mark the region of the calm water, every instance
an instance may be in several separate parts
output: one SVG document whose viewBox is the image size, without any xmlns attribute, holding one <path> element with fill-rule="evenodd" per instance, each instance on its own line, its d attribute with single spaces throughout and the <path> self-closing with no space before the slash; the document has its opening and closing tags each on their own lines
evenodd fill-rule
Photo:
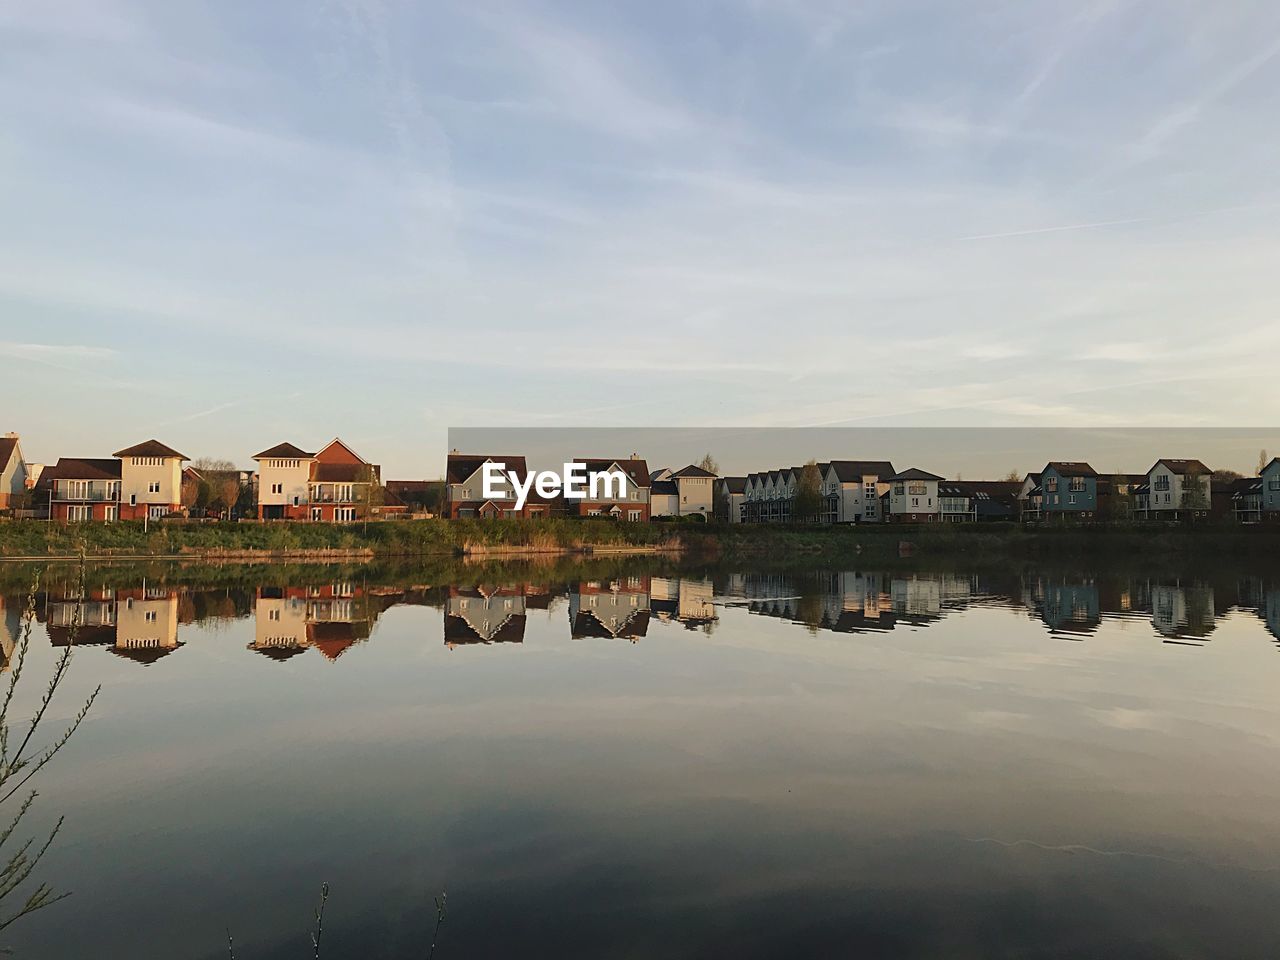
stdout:
<svg viewBox="0 0 1280 960">
<path fill-rule="evenodd" d="M 641 564 L 388 573 L 318 568 L 250 572 L 93 568 L 82 600 L 64 569 L 40 596 L 29 669 L 40 677 L 77 619 L 84 624 L 60 715 L 98 682 L 103 689 L 88 722 L 42 778 L 39 815 L 68 818 L 42 873 L 75 895 L 4 935 L 19 956 L 50 958 L 225 957 L 228 927 L 240 958 L 310 957 L 307 933 L 321 881 L 330 882 L 324 957 L 424 957 L 433 919 L 431 895 L 447 888 L 449 911 L 436 957 L 1271 957 L 1280 949 L 1280 577 L 1258 570 L 1208 576 L 1080 571 L 973 572 L 676 570 Z M 0 624 L 9 652 L 20 600 L 11 588 Z"/>
</svg>

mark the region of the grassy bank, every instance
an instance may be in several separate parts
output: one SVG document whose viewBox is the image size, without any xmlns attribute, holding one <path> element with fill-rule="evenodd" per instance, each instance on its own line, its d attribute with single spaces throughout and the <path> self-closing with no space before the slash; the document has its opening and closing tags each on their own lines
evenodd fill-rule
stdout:
<svg viewBox="0 0 1280 960">
<path fill-rule="evenodd" d="M 829 527 L 823 526 L 756 526 L 680 523 L 628 524 L 602 520 L 547 519 L 498 521 L 453 521 L 431 520 L 342 525 L 308 524 L 216 524 L 156 523 L 147 530 L 139 523 L 64 525 L 25 521 L 0 524 L 0 557 L 74 556 L 82 549 L 90 556 L 161 556 L 189 554 L 244 561 L 260 554 L 333 560 L 340 553 L 358 557 L 454 556 L 465 553 L 501 556 L 594 549 L 600 552 L 683 548 L 690 554 L 729 558 L 821 557 L 835 560 L 886 559 L 905 553 L 934 557 L 999 558 L 1274 558 L 1280 553 L 1280 527 L 1213 525 L 1174 527 L 1160 525 L 1026 528 L 1015 524 Z"/>
</svg>

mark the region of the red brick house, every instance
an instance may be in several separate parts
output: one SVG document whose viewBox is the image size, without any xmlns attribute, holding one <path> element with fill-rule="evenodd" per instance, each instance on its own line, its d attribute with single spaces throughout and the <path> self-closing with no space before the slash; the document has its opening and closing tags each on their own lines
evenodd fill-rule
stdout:
<svg viewBox="0 0 1280 960">
<path fill-rule="evenodd" d="M 468 455 L 451 452 L 448 456 L 446 468 L 444 516 L 449 519 L 472 518 L 488 519 L 548 516 L 554 504 L 531 489 L 524 507 L 517 511 L 515 494 L 507 484 L 505 496 L 484 498 L 483 468 L 486 463 L 502 463 L 506 472 L 515 474 L 523 483 L 528 474 L 525 456 L 510 455 Z"/>
<path fill-rule="evenodd" d="M 265 520 L 299 520 L 315 522 L 349 522 L 366 517 L 377 508 L 375 490 L 380 488 L 380 466 L 366 461 L 340 439 L 336 438 L 317 453 L 307 452 L 289 443 L 282 443 L 261 452 L 253 457 L 258 463 L 258 518 Z"/>
<path fill-rule="evenodd" d="M 585 464 L 588 478 L 587 488 L 590 492 L 590 478 L 594 475 L 617 470 L 626 476 L 625 487 L 619 496 L 566 500 L 566 510 L 570 515 L 583 517 L 598 516 L 627 521 L 648 521 L 651 515 L 650 498 L 651 480 L 646 461 L 634 454 L 628 459 L 577 458 L 572 462 Z M 612 485 L 606 490 L 604 486 L 597 487 L 597 493 L 618 493 Z"/>
<path fill-rule="evenodd" d="M 65 522 L 111 522 L 119 519 L 119 501 L 121 482 L 121 460 L 112 458 L 60 458 L 57 463 L 44 469 L 35 489 L 35 501 L 37 509 L 46 508 L 50 520 Z"/>
</svg>

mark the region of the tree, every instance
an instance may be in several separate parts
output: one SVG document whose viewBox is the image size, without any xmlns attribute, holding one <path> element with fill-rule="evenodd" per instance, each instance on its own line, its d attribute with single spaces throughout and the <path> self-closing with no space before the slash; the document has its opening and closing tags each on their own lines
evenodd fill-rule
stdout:
<svg viewBox="0 0 1280 960">
<path fill-rule="evenodd" d="M 1268 454 L 1266 449 L 1262 449 L 1259 454 L 1257 473 L 1260 476 L 1269 462 Z"/>
<path fill-rule="evenodd" d="M 385 503 L 385 491 L 377 471 L 370 464 L 361 464 L 357 472 L 354 491 L 357 502 L 360 506 L 359 513 L 365 518 Z"/>
<path fill-rule="evenodd" d="M 823 503 L 821 487 L 822 479 L 816 461 L 810 460 L 803 468 L 796 486 L 795 498 L 792 510 L 792 519 L 797 522 L 813 522 L 820 518 Z"/>
<path fill-rule="evenodd" d="M 719 464 L 708 451 L 697 465 L 702 469 L 719 476 L 720 472 Z"/>
<path fill-rule="evenodd" d="M 1189 472 L 1183 477 L 1179 508 L 1189 512 L 1189 516 L 1193 519 L 1196 512 L 1208 510 L 1209 506 L 1209 499 L 1210 475 L 1201 473 Z"/>
<path fill-rule="evenodd" d="M 1020 482 L 1023 480 L 1023 476 L 1016 470 L 1011 470 L 1005 475 L 1004 480 L 1007 482 Z"/>
</svg>

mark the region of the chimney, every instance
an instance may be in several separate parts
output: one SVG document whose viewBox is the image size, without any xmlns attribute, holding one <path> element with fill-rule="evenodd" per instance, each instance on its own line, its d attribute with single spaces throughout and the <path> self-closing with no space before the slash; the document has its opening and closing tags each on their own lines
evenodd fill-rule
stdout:
<svg viewBox="0 0 1280 960">
<path fill-rule="evenodd" d="M 632 452 L 630 458 L 632 460 L 639 460 L 640 458 L 637 452 Z"/>
<path fill-rule="evenodd" d="M 13 431 L 9 431 L 4 434 L 5 439 L 15 440 L 19 440 L 19 434 Z"/>
</svg>

